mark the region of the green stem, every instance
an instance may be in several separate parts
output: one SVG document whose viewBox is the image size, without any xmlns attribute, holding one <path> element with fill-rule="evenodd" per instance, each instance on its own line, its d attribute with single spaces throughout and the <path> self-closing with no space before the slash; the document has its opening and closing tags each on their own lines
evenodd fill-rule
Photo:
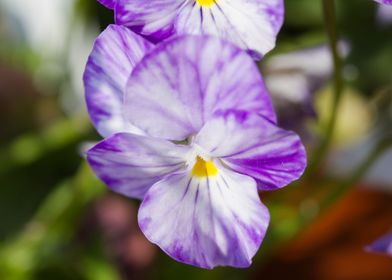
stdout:
<svg viewBox="0 0 392 280">
<path fill-rule="evenodd" d="M 338 46 L 337 21 L 335 11 L 335 5 L 334 0 L 322 0 L 324 20 L 329 41 L 329 46 L 332 54 L 334 66 L 334 93 L 331 116 L 327 123 L 324 136 L 318 148 L 313 153 L 308 169 L 308 174 L 312 174 L 317 171 L 324 158 L 329 150 L 336 124 L 338 110 L 341 99 L 344 86 L 342 75 L 342 60 L 339 53 Z"/>
</svg>

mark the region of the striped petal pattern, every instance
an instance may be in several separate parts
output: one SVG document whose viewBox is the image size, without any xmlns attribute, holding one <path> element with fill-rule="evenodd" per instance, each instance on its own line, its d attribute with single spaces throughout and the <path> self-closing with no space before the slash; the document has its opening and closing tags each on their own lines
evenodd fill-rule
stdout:
<svg viewBox="0 0 392 280">
<path fill-rule="evenodd" d="M 210 269 L 216 266 L 228 265 L 236 267 L 248 267 L 264 236 L 269 222 L 269 214 L 267 209 L 259 200 L 255 181 L 251 178 L 226 170 L 222 167 L 217 177 L 199 179 L 190 177 L 188 171 L 172 174 L 154 185 L 148 192 L 140 208 L 138 218 L 140 227 L 148 239 L 157 244 L 174 259 L 189 264 Z"/>
<path fill-rule="evenodd" d="M 269 95 L 256 65 L 248 55 L 232 44 L 222 41 L 215 37 L 205 36 L 184 36 L 162 43 L 136 66 L 127 84 L 124 107 L 124 111 L 128 121 L 155 137 L 160 137 L 171 140 L 182 140 L 198 132 L 205 122 L 209 120 L 215 112 L 233 109 L 259 113 L 274 123 L 276 118 Z"/>
<path fill-rule="evenodd" d="M 96 40 L 88 60 L 84 74 L 85 97 L 89 114 L 92 121 L 95 127 L 102 136 L 106 137 L 118 132 L 130 132 L 141 133 L 140 130 L 125 121 L 122 109 L 126 83 L 134 67 L 144 56 L 149 51 L 155 47 L 143 38 L 124 27 L 114 25 L 110 25 Z"/>
</svg>

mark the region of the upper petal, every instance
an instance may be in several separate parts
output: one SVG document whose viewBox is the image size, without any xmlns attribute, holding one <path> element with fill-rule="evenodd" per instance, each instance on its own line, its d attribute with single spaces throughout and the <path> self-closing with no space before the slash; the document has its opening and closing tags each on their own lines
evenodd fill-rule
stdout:
<svg viewBox="0 0 392 280">
<path fill-rule="evenodd" d="M 256 114 L 232 111 L 223 114 L 219 114 L 207 123 L 195 138 L 194 142 L 213 157 L 218 157 L 222 159 L 227 166 L 238 172 L 252 177 L 256 179 L 261 190 L 269 190 L 282 187 L 297 179 L 302 175 L 306 165 L 306 154 L 305 149 L 300 139 L 295 133 L 278 128 L 275 124 Z"/>
<path fill-rule="evenodd" d="M 111 190 L 133 198 L 137 198 L 141 199 L 149 188 L 168 174 L 179 170 L 185 166 L 185 158 L 188 152 L 188 147 L 176 145 L 167 141 L 148 137 L 125 133 L 119 133 L 99 143 L 87 152 L 87 158 L 94 171 L 100 179 L 106 183 Z"/>
<path fill-rule="evenodd" d="M 110 9 L 114 9 L 115 5 L 117 1 L 115 0 L 98 0 L 98 2 L 99 2 L 106 7 Z"/>
<path fill-rule="evenodd" d="M 125 114 L 129 121 L 153 136 L 174 140 L 181 140 L 199 131 L 204 124 L 215 112 L 233 109 L 250 111 L 259 113 L 272 121 L 276 119 L 268 93 L 256 65 L 248 55 L 230 43 L 208 36 L 185 36 L 164 42 L 146 56 L 135 68 L 128 82 L 125 99 Z"/>
<path fill-rule="evenodd" d="M 120 0 L 116 8 L 116 23 L 125 25 L 142 34 L 161 40 L 173 35 L 196 34 L 208 34 L 218 36 L 224 39 L 232 42 L 242 49 L 248 50 L 260 57 L 272 49 L 275 45 L 276 37 L 283 23 L 284 9 L 283 0 L 249 0 L 245 1 L 231 0 L 219 0 L 209 5 L 200 4 L 200 1 L 170 0 L 152 0 L 148 1 L 142 0 Z"/>
<path fill-rule="evenodd" d="M 153 45 L 138 35 L 124 27 L 114 25 L 110 25 L 97 39 L 88 60 L 84 75 L 84 83 L 88 110 L 93 123 L 100 134 L 105 137 L 117 132 L 137 132 L 140 131 L 125 121 L 123 116 L 122 107 L 126 83 L 135 65 L 147 52 L 153 48 Z"/>
<path fill-rule="evenodd" d="M 171 175 L 154 185 L 147 193 L 140 208 L 138 218 L 140 227 L 148 239 L 159 246 L 174 259 L 189 264 L 206 268 L 211 268 L 218 266 L 248 267 L 263 239 L 269 222 L 269 212 L 259 199 L 255 181 L 251 178 L 220 168 L 219 172 L 215 177 L 197 178 L 192 178 L 187 171 Z"/>
</svg>

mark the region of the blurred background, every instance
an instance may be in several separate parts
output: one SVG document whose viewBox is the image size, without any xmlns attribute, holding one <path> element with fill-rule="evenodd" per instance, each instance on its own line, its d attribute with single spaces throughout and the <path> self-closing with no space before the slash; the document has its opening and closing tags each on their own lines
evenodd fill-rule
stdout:
<svg viewBox="0 0 392 280">
<path fill-rule="evenodd" d="M 84 147 L 100 139 L 89 122 L 84 102 L 82 78 L 84 67 L 95 37 L 113 20 L 113 13 L 92 0 L 0 0 L 0 279 L 103 279 L 288 279 L 392 279 L 392 257 L 364 252 L 364 247 L 392 229 L 392 65 L 392 7 L 381 6 L 369 0 L 351 0 L 337 1 L 338 30 L 340 37 L 339 50 L 343 59 L 342 76 L 344 87 L 336 114 L 336 126 L 324 158 L 321 146 L 333 111 L 334 79 L 333 63 L 325 30 L 321 0 L 286 0 L 286 20 L 275 50 L 260 62 L 260 68 L 271 92 L 281 125 L 300 134 L 309 151 L 310 167 L 301 180 L 284 189 L 271 193 L 261 193 L 260 197 L 271 211 L 272 221 L 266 238 L 249 269 L 220 268 L 210 271 L 199 269 L 175 262 L 146 240 L 138 228 L 136 218 L 138 202 L 110 193 L 92 173 L 82 156 Z"/>
</svg>

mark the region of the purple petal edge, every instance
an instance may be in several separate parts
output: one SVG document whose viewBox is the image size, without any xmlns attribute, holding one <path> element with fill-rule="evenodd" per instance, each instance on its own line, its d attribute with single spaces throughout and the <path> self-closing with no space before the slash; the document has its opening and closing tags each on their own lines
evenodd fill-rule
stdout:
<svg viewBox="0 0 392 280">
<path fill-rule="evenodd" d="M 129 124 L 124 118 L 122 110 L 124 92 L 126 83 L 134 67 L 147 52 L 155 47 L 143 38 L 125 27 L 113 25 L 109 25 L 97 38 L 88 59 L 83 77 L 87 107 L 90 117 L 96 129 L 102 136 L 106 137 L 118 132 L 131 132 L 138 133 L 140 132 L 136 127 Z"/>
<path fill-rule="evenodd" d="M 117 1 L 115 0 L 96 0 L 100 3 L 106 7 L 106 8 L 111 9 L 113 10 L 115 7 Z"/>
</svg>

